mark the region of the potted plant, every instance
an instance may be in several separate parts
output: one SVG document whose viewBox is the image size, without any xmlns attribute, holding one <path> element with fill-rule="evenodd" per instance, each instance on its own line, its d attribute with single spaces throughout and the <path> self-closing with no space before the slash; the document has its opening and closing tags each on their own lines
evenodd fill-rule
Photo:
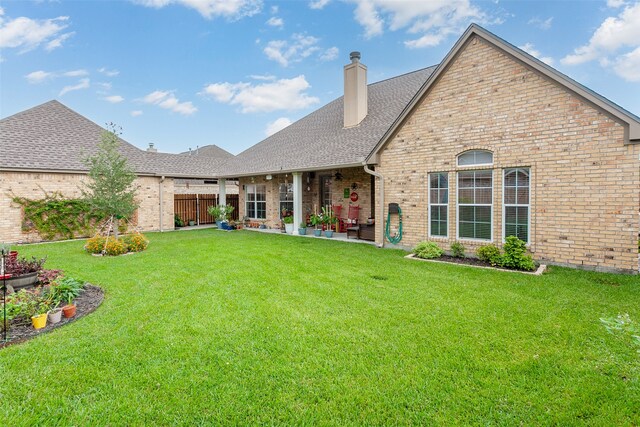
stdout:
<svg viewBox="0 0 640 427">
<path fill-rule="evenodd" d="M 195 220 L 191 219 L 188 222 L 189 226 L 195 226 L 196 223 Z"/>
<path fill-rule="evenodd" d="M 82 289 L 83 285 L 81 282 L 69 277 L 63 277 L 51 285 L 52 286 L 53 300 L 59 303 L 63 301 L 68 302 L 62 309 L 63 315 L 67 318 L 73 317 L 76 312 L 76 307 L 73 303 L 74 299 L 78 297 Z"/>
<path fill-rule="evenodd" d="M 307 228 L 307 224 L 305 222 L 301 222 L 298 229 L 298 234 L 301 235 L 306 235 Z"/>
<path fill-rule="evenodd" d="M 38 274 L 41 270 L 46 260 L 45 258 L 39 260 L 33 257 L 29 260 L 22 258 L 17 259 L 8 258 L 5 267 L 5 273 L 11 275 L 11 278 L 6 279 L 7 286 L 11 286 L 16 290 L 25 287 L 35 285 L 38 280 Z"/>
<path fill-rule="evenodd" d="M 39 301 L 35 300 L 31 308 L 31 318 L 32 324 L 35 329 L 41 329 L 46 327 L 48 315 L 49 307 L 47 301 Z"/>
<path fill-rule="evenodd" d="M 323 224 L 322 217 L 323 216 L 313 213 L 310 217 L 310 222 L 314 227 L 314 235 L 319 238 L 322 234 L 322 230 L 318 227 Z"/>
<path fill-rule="evenodd" d="M 266 220 L 260 220 L 259 230 L 260 229 L 264 229 L 268 228 L 266 226 Z"/>
<path fill-rule="evenodd" d="M 333 236 L 333 232 L 332 226 L 336 224 L 338 221 L 337 217 L 334 216 L 332 210 L 324 207 L 321 209 L 323 210 L 322 215 L 322 220 L 325 225 L 325 237 L 330 238 Z"/>
<path fill-rule="evenodd" d="M 287 234 L 293 234 L 293 223 L 294 219 L 293 216 L 284 216 L 282 220 L 285 226 L 285 230 Z"/>
<path fill-rule="evenodd" d="M 218 205 L 214 206 L 210 206 L 207 211 L 214 219 L 219 230 L 220 229 L 227 229 L 227 224 L 226 223 L 230 220 L 232 212 L 234 211 L 234 207 L 230 205 Z"/>
<path fill-rule="evenodd" d="M 184 227 L 184 222 L 178 214 L 175 214 L 174 217 L 174 226 L 177 228 Z"/>
</svg>

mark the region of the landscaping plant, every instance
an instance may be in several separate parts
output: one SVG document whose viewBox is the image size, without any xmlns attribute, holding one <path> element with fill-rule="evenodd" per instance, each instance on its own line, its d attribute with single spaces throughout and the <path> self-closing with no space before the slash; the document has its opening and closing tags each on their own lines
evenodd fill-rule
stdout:
<svg viewBox="0 0 640 427">
<path fill-rule="evenodd" d="M 451 253 L 453 257 L 460 258 L 464 258 L 465 256 L 465 249 L 464 245 L 460 242 L 455 242 L 451 244 Z"/>
<path fill-rule="evenodd" d="M 108 130 L 104 131 L 96 154 L 85 159 L 85 163 L 89 168 L 89 181 L 84 184 L 85 188 L 82 191 L 83 196 L 93 211 L 99 213 L 116 225 L 111 228 L 117 239 L 119 232 L 118 225 L 121 219 L 128 219 L 132 217 L 139 204 L 135 199 L 136 189 L 134 182 L 137 176 L 128 164 L 127 159 L 119 152 L 120 142 L 119 136 L 122 132 L 112 122 L 107 125 Z"/>
<path fill-rule="evenodd" d="M 413 251 L 416 257 L 424 259 L 431 259 L 440 258 L 445 252 L 434 242 L 430 242 L 426 241 L 418 243 Z"/>
<path fill-rule="evenodd" d="M 505 240 L 503 247 L 504 253 L 501 258 L 501 266 L 508 268 L 529 271 L 535 270 L 535 264 L 531 256 L 526 253 L 527 252 L 526 243 L 517 237 L 515 236 L 508 236 Z"/>
<path fill-rule="evenodd" d="M 477 257 L 481 260 L 489 263 L 493 266 L 501 266 L 501 254 L 500 250 L 496 245 L 492 244 L 487 244 L 489 245 L 484 245 L 477 248 L 476 252 Z"/>
</svg>

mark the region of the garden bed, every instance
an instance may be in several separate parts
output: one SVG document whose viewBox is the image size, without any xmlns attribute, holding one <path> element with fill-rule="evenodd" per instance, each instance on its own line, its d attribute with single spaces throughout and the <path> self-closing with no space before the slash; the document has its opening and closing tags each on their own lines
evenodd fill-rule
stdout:
<svg viewBox="0 0 640 427">
<path fill-rule="evenodd" d="M 61 321 L 55 324 L 47 323 L 47 326 L 38 330 L 34 329 L 31 322 L 29 321 L 15 319 L 10 323 L 7 342 L 0 342 L 0 348 L 25 341 L 38 335 L 45 333 L 74 321 L 96 310 L 102 302 L 104 297 L 104 291 L 100 287 L 89 284 L 86 284 L 83 291 L 74 301 L 76 308 L 76 313 L 74 317 L 68 318 L 62 317 Z M 0 322 L 4 321 L 0 312 Z"/>
<path fill-rule="evenodd" d="M 462 258 L 446 255 L 433 259 L 425 259 L 417 257 L 415 254 L 408 254 L 405 258 L 414 260 L 431 262 L 451 264 L 464 265 L 479 268 L 491 269 L 501 271 L 514 272 L 532 275 L 541 275 L 546 269 L 546 265 L 542 264 L 538 265 L 536 271 L 525 271 L 512 269 L 508 269 L 496 267 L 493 266 L 489 263 L 476 258 L 467 258 L 469 257 Z"/>
</svg>

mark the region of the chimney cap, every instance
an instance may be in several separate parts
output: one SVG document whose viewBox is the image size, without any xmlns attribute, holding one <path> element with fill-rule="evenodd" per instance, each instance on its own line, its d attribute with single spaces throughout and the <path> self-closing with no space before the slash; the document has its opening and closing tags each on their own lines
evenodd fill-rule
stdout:
<svg viewBox="0 0 640 427">
<path fill-rule="evenodd" d="M 350 60 L 353 62 L 359 62 L 359 61 L 361 58 L 361 53 L 358 51 L 354 51 L 350 53 Z"/>
</svg>

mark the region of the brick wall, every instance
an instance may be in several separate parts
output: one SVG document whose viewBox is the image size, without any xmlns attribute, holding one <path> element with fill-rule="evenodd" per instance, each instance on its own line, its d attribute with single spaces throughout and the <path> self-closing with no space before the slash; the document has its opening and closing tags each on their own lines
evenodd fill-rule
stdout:
<svg viewBox="0 0 640 427">
<path fill-rule="evenodd" d="M 61 192 L 65 197 L 76 198 L 81 196 L 81 183 L 87 176 L 79 174 L 0 172 L 0 241 L 11 242 L 29 242 L 42 240 L 36 233 L 25 233 L 21 230 L 22 218 L 22 208 L 11 202 L 12 195 L 34 199 L 42 198 L 45 192 Z M 140 177 L 135 181 L 138 188 L 137 200 L 141 203 L 138 212 L 138 224 L 144 231 L 159 230 L 159 190 L 160 178 L 152 177 Z M 168 230 L 174 229 L 173 212 L 173 179 L 166 179 L 163 183 L 163 229 Z"/>
<path fill-rule="evenodd" d="M 412 246 L 428 237 L 428 172 L 449 172 L 449 239 L 436 239 L 446 248 L 456 237 L 456 172 L 462 168 L 457 167 L 456 156 L 467 149 L 485 149 L 493 152 L 493 242 L 502 243 L 502 168 L 522 166 L 531 169 L 531 250 L 537 260 L 600 270 L 638 271 L 637 243 L 640 177 L 638 160 L 640 145 L 624 145 L 624 127 L 609 116 L 509 56 L 480 38 L 474 37 L 467 44 L 381 152 L 378 170 L 385 176 L 385 203 L 398 202 L 404 213 L 404 246 Z M 379 220 L 375 240 L 382 241 L 382 226 Z M 479 243 L 461 240 L 471 250 Z"/>
</svg>

